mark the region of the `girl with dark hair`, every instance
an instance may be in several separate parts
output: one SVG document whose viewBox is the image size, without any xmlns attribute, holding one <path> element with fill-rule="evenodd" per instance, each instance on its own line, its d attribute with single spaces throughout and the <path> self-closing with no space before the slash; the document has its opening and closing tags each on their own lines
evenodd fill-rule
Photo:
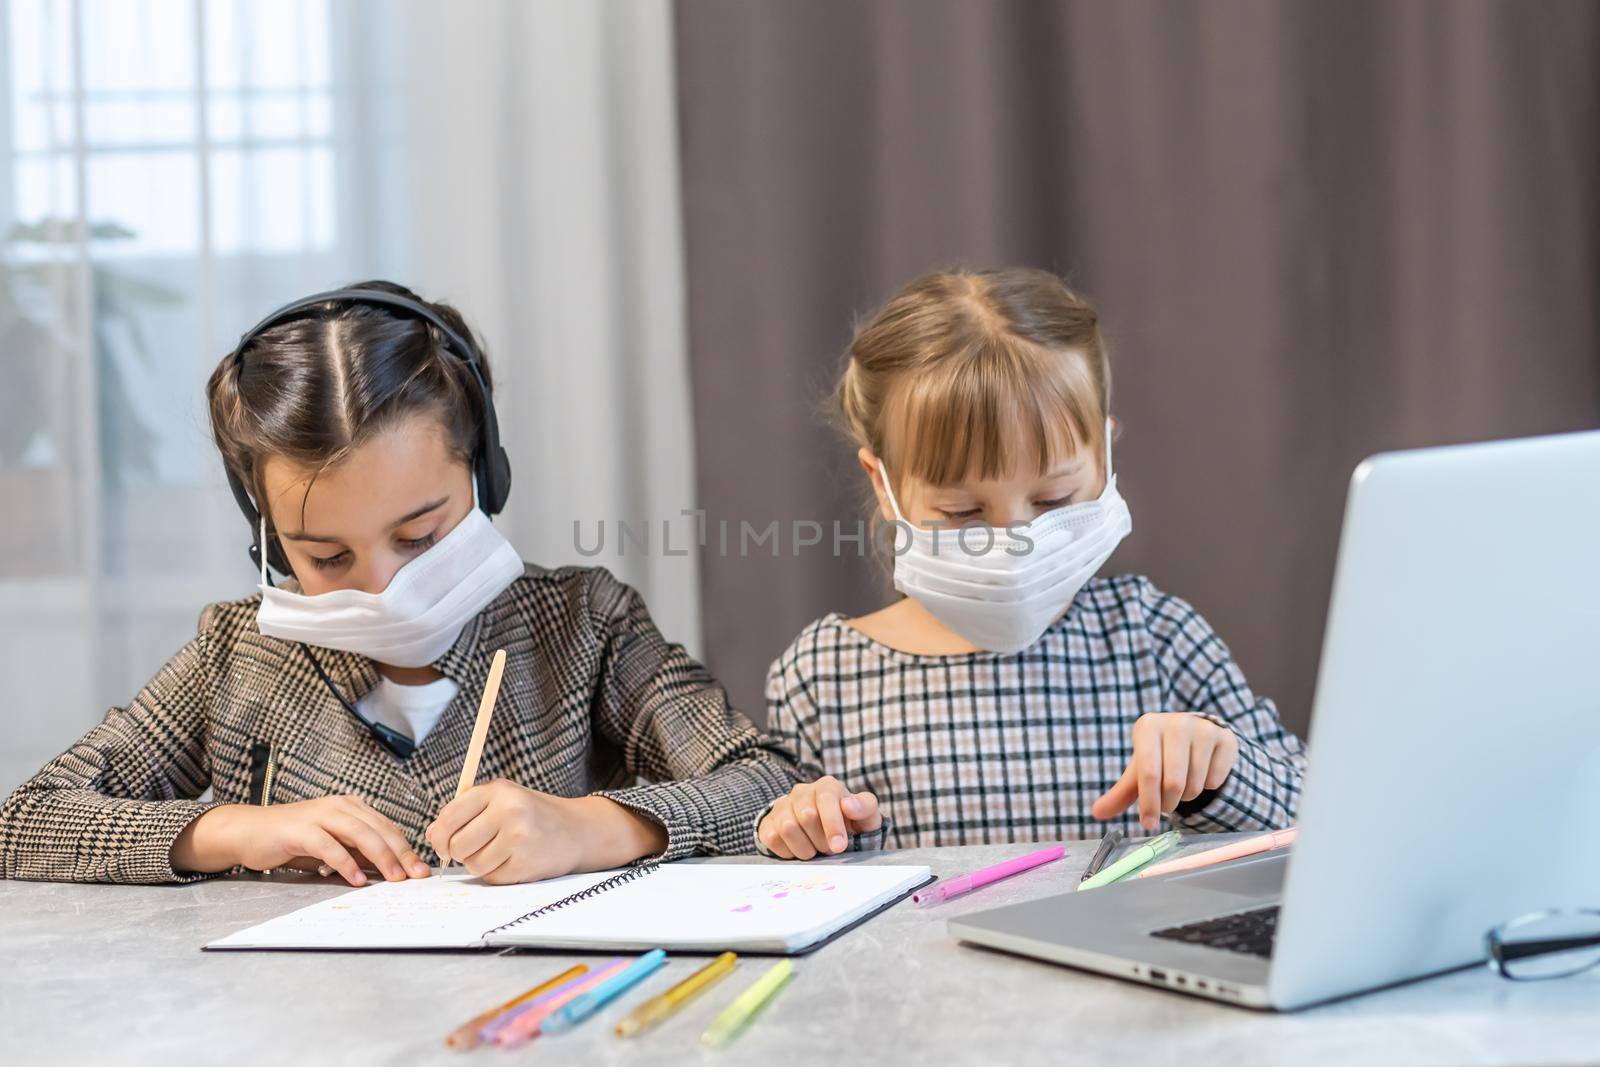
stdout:
<svg viewBox="0 0 1600 1067">
<path fill-rule="evenodd" d="M 13 878 L 131 882 L 186 881 L 235 868 L 327 867 L 352 884 L 428 876 L 431 863 L 457 861 L 489 882 L 510 883 L 617 866 L 646 858 L 749 851 L 755 816 L 798 778 L 792 757 L 727 704 L 724 690 L 681 648 L 662 639 L 638 594 L 603 570 L 525 565 L 487 519 L 505 488 L 483 472 L 490 371 L 459 313 L 390 283 L 368 282 L 358 292 L 274 317 L 220 363 L 207 384 L 213 435 L 247 513 L 257 511 L 262 593 L 204 609 L 197 634 L 141 691 L 20 788 L 0 808 L 0 875 Z M 509 654 L 477 786 L 452 800 L 493 650 Z M 267 560 L 290 580 L 271 585 Z"/>
</svg>

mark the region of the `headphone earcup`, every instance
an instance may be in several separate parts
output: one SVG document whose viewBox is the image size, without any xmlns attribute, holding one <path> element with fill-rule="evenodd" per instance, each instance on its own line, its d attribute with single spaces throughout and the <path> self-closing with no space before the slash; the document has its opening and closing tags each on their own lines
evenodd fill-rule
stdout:
<svg viewBox="0 0 1600 1067">
<path fill-rule="evenodd" d="M 503 510 L 508 499 L 511 485 L 511 470 L 508 454 L 504 448 L 496 444 L 485 458 L 482 481 L 480 485 L 480 501 L 485 511 L 492 516 Z"/>
</svg>

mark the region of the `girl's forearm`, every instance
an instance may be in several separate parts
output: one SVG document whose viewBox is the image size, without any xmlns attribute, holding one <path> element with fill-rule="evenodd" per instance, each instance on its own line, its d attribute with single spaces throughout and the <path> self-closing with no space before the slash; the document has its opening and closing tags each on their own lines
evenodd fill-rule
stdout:
<svg viewBox="0 0 1600 1067">
<path fill-rule="evenodd" d="M 227 827 L 233 812 L 240 805 L 224 805 L 204 812 L 180 832 L 171 849 L 171 864 L 175 870 L 198 873 L 215 873 L 228 870 L 238 864 L 233 854 Z"/>
</svg>

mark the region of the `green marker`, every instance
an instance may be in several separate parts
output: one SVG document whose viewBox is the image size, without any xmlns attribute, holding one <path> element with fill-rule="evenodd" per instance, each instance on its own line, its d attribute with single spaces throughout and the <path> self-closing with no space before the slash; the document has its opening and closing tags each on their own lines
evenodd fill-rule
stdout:
<svg viewBox="0 0 1600 1067">
<path fill-rule="evenodd" d="M 1165 833 L 1135 848 L 1125 856 L 1088 879 L 1079 883 L 1078 891 L 1096 888 L 1119 881 L 1168 852 L 1177 844 L 1181 835 L 1179 831 L 1174 830 Z"/>
<path fill-rule="evenodd" d="M 702 1036 L 702 1044 L 714 1048 L 725 1044 L 739 1033 L 759 1010 L 771 999 L 793 974 L 792 960 L 783 959 L 765 972 L 716 1017 Z"/>
</svg>

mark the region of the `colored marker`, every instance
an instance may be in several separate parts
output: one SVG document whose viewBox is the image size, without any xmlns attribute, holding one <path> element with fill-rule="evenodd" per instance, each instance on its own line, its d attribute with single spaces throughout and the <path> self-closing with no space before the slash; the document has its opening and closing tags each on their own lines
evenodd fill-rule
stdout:
<svg viewBox="0 0 1600 1067">
<path fill-rule="evenodd" d="M 503 1021 L 491 1025 L 483 1036 L 484 1041 L 504 1047 L 518 1044 L 538 1034 L 550 1014 L 619 973 L 628 965 L 626 960 L 618 958 L 591 974 L 515 1011 Z"/>
<path fill-rule="evenodd" d="M 1119 881 L 1168 852 L 1177 844 L 1181 834 L 1174 829 L 1132 849 L 1129 853 L 1089 879 L 1079 883 L 1077 889 L 1081 891 L 1096 888 Z"/>
<path fill-rule="evenodd" d="M 786 958 L 771 967 L 715 1018 L 701 1038 L 703 1045 L 715 1048 L 726 1044 L 739 1034 L 788 981 L 793 975 L 792 961 Z"/>
<path fill-rule="evenodd" d="M 615 1029 L 617 1037 L 633 1036 L 670 1017 L 730 972 L 738 961 L 735 953 L 727 951 L 664 993 L 645 1002 L 619 1023 Z"/>
<path fill-rule="evenodd" d="M 562 986 L 588 971 L 587 965 L 576 965 L 558 975 L 491 1009 L 482 1013 L 456 1029 L 445 1038 L 447 1046 L 460 1050 L 469 1050 L 478 1046 L 481 1042 L 480 1031 L 500 1016 L 552 990 Z"/>
<path fill-rule="evenodd" d="M 1267 833 L 1149 866 L 1140 871 L 1136 877 L 1143 878 L 1199 868 L 1293 845 L 1297 837 L 1297 828 L 1289 829 Z"/>
<path fill-rule="evenodd" d="M 665 964 L 665 951 L 657 948 L 641 956 L 625 969 L 595 988 L 577 997 L 542 1022 L 541 1033 L 560 1033 L 571 1029 L 597 1012 L 607 1004 L 627 991 Z"/>
<path fill-rule="evenodd" d="M 919 907 L 928 907 L 955 898 L 987 885 L 1059 859 L 1065 854 L 1065 847 L 1055 846 L 938 883 L 914 894 L 912 900 Z"/>
</svg>

